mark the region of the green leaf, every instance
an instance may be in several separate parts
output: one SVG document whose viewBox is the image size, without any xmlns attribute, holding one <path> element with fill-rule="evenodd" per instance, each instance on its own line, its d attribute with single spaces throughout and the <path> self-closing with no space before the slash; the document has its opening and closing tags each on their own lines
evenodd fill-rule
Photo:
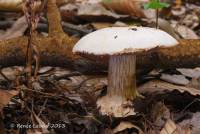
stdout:
<svg viewBox="0 0 200 134">
<path fill-rule="evenodd" d="M 111 0 L 101 0 L 105 3 L 111 3 L 113 1 Z"/>
<path fill-rule="evenodd" d="M 169 7 L 169 4 L 161 2 L 159 1 L 161 0 L 151 0 L 150 2 L 144 5 L 144 8 L 147 9 L 160 9 L 164 8 Z"/>
</svg>

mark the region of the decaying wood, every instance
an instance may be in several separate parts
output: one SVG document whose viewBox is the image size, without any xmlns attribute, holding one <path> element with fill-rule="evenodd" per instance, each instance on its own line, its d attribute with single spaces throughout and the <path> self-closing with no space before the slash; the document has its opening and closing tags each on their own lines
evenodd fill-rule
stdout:
<svg viewBox="0 0 200 134">
<path fill-rule="evenodd" d="M 59 12 L 53 0 L 48 0 L 48 5 L 47 7 L 48 11 L 47 15 L 49 24 L 49 36 L 45 37 L 35 34 L 33 37 L 33 43 L 36 44 L 39 49 L 40 53 L 41 61 L 41 65 L 60 66 L 72 68 L 77 68 L 75 69 L 81 70 L 81 69 L 90 71 L 91 70 L 106 68 L 107 66 L 107 61 L 102 64 L 92 62 L 72 53 L 72 49 L 75 44 L 78 40 L 77 38 L 73 38 L 64 33 L 61 26 L 61 20 Z M 149 70 L 153 68 L 160 67 L 164 68 L 181 67 L 194 67 L 200 65 L 200 39 L 196 40 L 181 40 L 179 45 L 174 47 L 168 48 L 162 48 L 158 49 L 156 48 L 150 52 L 142 53 L 137 54 L 137 68 L 143 70 Z M 0 41 L 0 66 L 6 66 L 21 65 L 25 64 L 25 57 L 27 41 L 27 37 L 23 36 L 23 37 L 16 38 L 2 41 Z"/>
</svg>

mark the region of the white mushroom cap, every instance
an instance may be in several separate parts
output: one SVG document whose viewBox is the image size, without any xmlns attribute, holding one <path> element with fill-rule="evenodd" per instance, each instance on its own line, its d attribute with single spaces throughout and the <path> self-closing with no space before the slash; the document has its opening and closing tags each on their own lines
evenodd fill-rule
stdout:
<svg viewBox="0 0 200 134">
<path fill-rule="evenodd" d="M 112 27 L 108 28 L 104 28 L 91 33 L 85 36 L 77 42 L 73 49 L 73 52 L 78 53 L 90 54 L 97 55 L 112 55 L 122 53 L 133 53 L 137 51 L 146 50 L 148 50 L 160 46 L 164 47 L 168 47 L 173 46 L 178 44 L 177 40 L 167 33 L 161 30 L 153 28 L 145 27 Z"/>
</svg>

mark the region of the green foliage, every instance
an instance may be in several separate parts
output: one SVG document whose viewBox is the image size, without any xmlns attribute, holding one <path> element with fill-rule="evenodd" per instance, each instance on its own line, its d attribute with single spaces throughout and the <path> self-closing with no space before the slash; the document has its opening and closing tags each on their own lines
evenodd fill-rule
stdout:
<svg viewBox="0 0 200 134">
<path fill-rule="evenodd" d="M 105 3 L 111 3 L 113 1 L 111 0 L 101 0 Z"/>
<path fill-rule="evenodd" d="M 147 9 L 160 9 L 164 8 L 169 7 L 169 4 L 161 2 L 159 1 L 161 0 L 151 0 L 150 2 L 144 5 L 144 8 Z"/>
</svg>

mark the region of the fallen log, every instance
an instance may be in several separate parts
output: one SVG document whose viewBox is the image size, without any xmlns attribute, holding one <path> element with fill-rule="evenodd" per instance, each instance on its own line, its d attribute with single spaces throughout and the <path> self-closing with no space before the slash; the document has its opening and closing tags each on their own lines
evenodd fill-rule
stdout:
<svg viewBox="0 0 200 134">
<path fill-rule="evenodd" d="M 40 64 L 44 66 L 59 66 L 71 68 L 71 69 L 76 68 L 90 71 L 96 69 L 106 69 L 107 65 L 107 61 L 102 62 L 102 61 L 93 62 L 72 53 L 72 49 L 74 45 L 78 39 L 74 38 L 70 38 L 65 36 L 57 38 L 58 37 L 43 37 L 35 36 L 34 40 L 34 44 L 36 44 L 40 52 L 40 60 L 41 58 Z M 157 49 L 156 47 L 154 51 L 143 53 L 138 53 L 137 55 L 138 59 L 137 64 L 138 69 L 147 70 L 154 68 L 167 68 L 190 67 L 200 66 L 200 40 L 181 40 L 179 45 L 169 48 L 163 48 Z M 0 65 L 4 67 L 8 66 L 21 65 L 25 65 L 25 58 L 27 42 L 27 37 L 21 37 L 4 41 L 0 41 Z"/>
<path fill-rule="evenodd" d="M 81 57 L 72 53 L 72 49 L 75 44 L 78 40 L 77 38 L 73 38 L 64 33 L 61 24 L 60 25 L 61 20 L 59 12 L 57 7 L 53 0 L 49 0 L 47 7 L 47 14 L 49 26 L 49 35 L 46 37 L 35 34 L 33 36 L 33 43 L 37 46 L 40 53 L 40 65 L 45 66 L 56 66 L 67 67 L 72 69 L 76 69 L 80 71 L 87 71 L 89 72 L 94 71 L 98 71 L 103 70 L 107 68 L 107 60 L 103 61 L 103 62 L 97 59 L 96 58 L 96 62 L 91 61 Z M 190 67 L 200 66 L 200 39 L 196 40 L 180 40 L 180 44 L 176 46 L 169 48 L 156 48 L 149 52 L 137 53 L 137 68 L 144 71 L 148 71 L 154 68 L 167 68 Z M 5 67 L 10 66 L 21 65 L 25 65 L 25 59 L 27 44 L 27 36 L 22 36 L 24 37 L 20 37 L 12 39 L 0 41 L 0 66 Z"/>
</svg>

